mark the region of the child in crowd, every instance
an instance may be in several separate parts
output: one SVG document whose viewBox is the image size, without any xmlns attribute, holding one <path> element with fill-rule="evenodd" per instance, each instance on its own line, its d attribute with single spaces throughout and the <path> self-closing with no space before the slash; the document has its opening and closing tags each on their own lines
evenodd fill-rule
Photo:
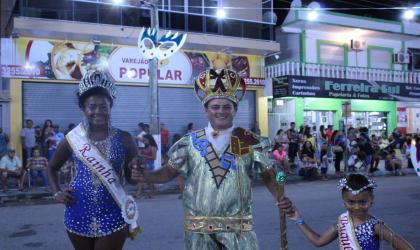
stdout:
<svg viewBox="0 0 420 250">
<path fill-rule="evenodd" d="M 385 163 L 385 168 L 387 171 L 391 171 L 396 175 L 403 175 L 402 171 L 401 170 L 402 166 L 402 162 L 401 158 L 397 156 L 396 151 L 395 149 L 391 149 L 390 152 L 390 154 L 386 156 Z"/>
<path fill-rule="evenodd" d="M 315 150 L 311 142 L 307 140 L 307 141 L 304 142 L 302 150 L 299 151 L 300 167 L 298 174 L 304 178 L 305 179 L 315 179 L 317 176 L 317 160 L 315 156 Z"/>
<path fill-rule="evenodd" d="M 285 172 L 286 174 L 290 174 L 289 164 L 288 159 L 287 152 L 283 144 L 279 143 L 276 143 L 273 149 L 272 156 L 272 157 L 275 161 L 275 165 L 277 169 L 277 170 L 281 170 Z"/>
<path fill-rule="evenodd" d="M 380 249 L 380 242 L 383 238 L 393 249 L 403 250 L 410 249 L 414 249 L 404 238 L 394 232 L 385 224 L 374 216 L 369 213 L 369 208 L 372 206 L 374 199 L 373 189 L 376 188 L 376 183 L 364 175 L 360 174 L 351 174 L 339 181 L 338 187 L 341 192 L 342 197 L 346 211 L 338 217 L 337 224 L 330 225 L 330 228 L 321 235 L 315 232 L 310 226 L 306 224 L 299 212 L 291 207 L 290 201 L 286 198 L 279 203 L 279 207 L 287 211 L 289 218 L 295 222 L 308 240 L 314 245 L 318 247 L 326 245 L 330 243 L 339 237 L 339 241 L 340 249 L 358 249 L 367 250 Z"/>
<path fill-rule="evenodd" d="M 327 172 L 329 164 L 327 152 L 327 148 L 322 148 L 321 151 L 321 157 L 322 155 L 321 162 L 321 167 L 320 165 L 321 173 L 321 180 L 328 180 L 327 176 Z"/>
</svg>

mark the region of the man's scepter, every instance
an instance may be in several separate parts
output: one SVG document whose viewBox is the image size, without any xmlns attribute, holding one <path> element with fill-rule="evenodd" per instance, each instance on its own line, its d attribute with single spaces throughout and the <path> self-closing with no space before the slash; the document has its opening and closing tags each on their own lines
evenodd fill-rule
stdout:
<svg viewBox="0 0 420 250">
<path fill-rule="evenodd" d="M 280 208 L 279 209 L 279 218 L 280 230 L 281 250 L 287 250 L 288 248 L 287 238 L 286 231 L 286 215 L 284 211 Z M 284 196 L 284 191 L 286 176 L 284 172 L 283 171 L 279 171 L 276 175 L 277 189 L 277 200 L 280 201 Z"/>
</svg>

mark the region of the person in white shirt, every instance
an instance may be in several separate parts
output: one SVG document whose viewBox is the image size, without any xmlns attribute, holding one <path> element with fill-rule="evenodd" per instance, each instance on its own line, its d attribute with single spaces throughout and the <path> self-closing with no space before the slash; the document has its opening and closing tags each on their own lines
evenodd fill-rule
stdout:
<svg viewBox="0 0 420 250">
<path fill-rule="evenodd" d="M 19 178 L 19 182 L 18 183 L 20 192 L 21 191 L 23 191 L 24 185 L 26 181 L 27 177 L 27 175 L 26 171 L 22 168 L 22 164 L 20 160 L 15 154 L 15 150 L 13 149 L 9 149 L 6 155 L 1 158 L 0 165 L 1 180 L 3 189 L 3 192 L 7 192 L 9 190 L 8 187 L 8 177 L 12 177 Z"/>
</svg>

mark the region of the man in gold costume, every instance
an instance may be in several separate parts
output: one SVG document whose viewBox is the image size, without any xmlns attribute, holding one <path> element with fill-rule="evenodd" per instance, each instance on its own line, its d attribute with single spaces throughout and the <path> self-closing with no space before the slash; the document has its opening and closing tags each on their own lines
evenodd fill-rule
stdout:
<svg viewBox="0 0 420 250">
<path fill-rule="evenodd" d="M 144 179 L 151 182 L 165 182 L 174 178 L 179 174 L 185 178 L 185 188 L 183 194 L 183 203 L 185 215 L 184 231 L 185 243 L 185 249 L 213 250 L 218 249 L 259 249 L 254 229 L 251 211 L 252 199 L 252 192 L 251 183 L 254 175 L 259 174 L 269 190 L 276 198 L 276 188 L 275 173 L 268 155 L 270 144 L 268 139 L 256 135 L 241 128 L 234 126 L 233 120 L 237 110 L 239 102 L 244 95 L 246 87 L 244 82 L 238 74 L 230 70 L 222 69 L 204 71 L 197 78 L 195 82 L 195 93 L 203 105 L 209 121 L 208 126 L 203 129 L 192 132 L 186 135 L 173 145 L 168 153 L 170 159 L 167 165 L 155 172 L 144 170 L 133 169 L 133 179 Z"/>
</svg>

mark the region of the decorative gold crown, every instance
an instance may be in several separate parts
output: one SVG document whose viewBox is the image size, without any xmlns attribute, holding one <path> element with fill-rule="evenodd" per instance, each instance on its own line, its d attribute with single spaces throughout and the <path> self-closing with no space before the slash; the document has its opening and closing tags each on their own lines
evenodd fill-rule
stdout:
<svg viewBox="0 0 420 250">
<path fill-rule="evenodd" d="M 113 82 L 112 77 L 108 74 L 104 72 L 97 70 L 93 70 L 95 71 L 90 71 L 85 74 L 81 80 L 79 84 L 79 96 L 80 96 L 87 91 L 91 89 L 96 87 L 100 87 L 106 89 L 109 94 L 112 98 L 115 98 L 116 92 L 115 86 Z"/>
<path fill-rule="evenodd" d="M 197 98 L 201 101 L 203 105 L 212 99 L 219 98 L 226 98 L 232 101 L 237 104 L 243 97 L 245 95 L 246 87 L 244 80 L 235 72 L 231 70 L 227 69 L 211 69 L 203 72 L 198 75 L 195 84 L 195 91 Z M 240 87 L 241 87 L 239 96 L 236 95 Z"/>
</svg>

